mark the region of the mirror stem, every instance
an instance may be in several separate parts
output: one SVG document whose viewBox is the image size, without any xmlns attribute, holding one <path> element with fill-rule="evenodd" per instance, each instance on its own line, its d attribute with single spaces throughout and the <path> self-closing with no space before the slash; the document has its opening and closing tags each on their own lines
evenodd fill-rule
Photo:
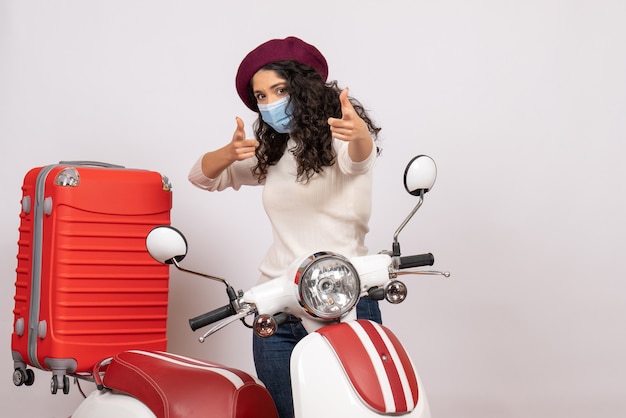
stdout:
<svg viewBox="0 0 626 418">
<path fill-rule="evenodd" d="M 400 249 L 400 245 L 398 241 L 398 237 L 400 233 L 406 225 L 411 219 L 419 209 L 423 203 L 424 199 L 424 192 L 423 188 L 420 192 L 420 199 L 415 207 L 407 217 L 398 228 L 394 234 L 393 239 L 393 256 L 400 256 L 401 254 Z"/>
<path fill-rule="evenodd" d="M 217 277 L 197 272 L 186 269 L 180 266 L 178 262 L 175 258 L 174 259 L 173 257 L 172 262 L 178 270 L 206 278 L 223 283 L 227 288 L 232 288 L 232 287 L 227 280 Z"/>
</svg>

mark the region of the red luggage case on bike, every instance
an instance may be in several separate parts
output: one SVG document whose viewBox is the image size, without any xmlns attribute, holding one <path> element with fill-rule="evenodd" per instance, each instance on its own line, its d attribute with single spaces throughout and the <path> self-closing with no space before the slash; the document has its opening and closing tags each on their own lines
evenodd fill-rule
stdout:
<svg viewBox="0 0 626 418">
<path fill-rule="evenodd" d="M 69 392 L 69 375 L 89 374 L 96 363 L 120 351 L 130 349 L 165 350 L 169 275 L 168 267 L 152 260 L 145 247 L 145 237 L 154 226 L 169 224 L 172 199 L 169 181 L 157 172 L 91 162 L 66 162 L 32 169 L 25 175 L 20 220 L 15 290 L 14 326 L 11 343 L 15 370 L 13 376 L 15 385 L 33 384 L 34 373 L 27 365 L 53 372 L 51 387 L 53 394 L 59 389 Z"/>
</svg>

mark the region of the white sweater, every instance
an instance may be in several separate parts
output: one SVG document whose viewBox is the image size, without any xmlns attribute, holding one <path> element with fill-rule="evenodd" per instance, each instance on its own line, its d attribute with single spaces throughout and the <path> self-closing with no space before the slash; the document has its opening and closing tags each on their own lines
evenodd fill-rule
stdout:
<svg viewBox="0 0 626 418">
<path fill-rule="evenodd" d="M 332 167 L 324 167 L 324 172 L 314 175 L 306 185 L 296 181 L 296 162 L 289 149 L 295 144 L 290 140 L 287 151 L 277 164 L 268 168 L 262 195 L 263 205 L 272 225 L 273 241 L 259 267 L 261 274 L 260 282 L 276 277 L 284 272 L 289 265 L 298 257 L 320 251 L 332 251 L 350 257 L 366 254 L 365 236 L 369 230 L 368 224 L 371 212 L 372 180 L 372 171 L 376 158 L 376 146 L 367 159 L 357 163 L 352 161 L 348 154 L 348 142 L 334 140 L 337 161 Z M 257 163 L 255 158 L 234 163 L 214 179 L 207 178 L 201 171 L 201 157 L 190 170 L 189 179 L 196 186 L 209 191 L 219 191 L 229 187 L 237 190 L 243 185 L 260 185 L 249 169 Z"/>
</svg>

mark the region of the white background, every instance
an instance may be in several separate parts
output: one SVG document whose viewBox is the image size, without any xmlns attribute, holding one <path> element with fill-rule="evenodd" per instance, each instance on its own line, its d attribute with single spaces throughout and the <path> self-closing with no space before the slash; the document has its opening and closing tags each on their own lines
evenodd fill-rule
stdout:
<svg viewBox="0 0 626 418">
<path fill-rule="evenodd" d="M 0 401 L 4 417 L 67 417 L 81 399 L 75 386 L 69 396 L 49 394 L 49 373 L 38 372 L 34 387 L 13 387 L 10 341 L 22 177 L 29 168 L 65 160 L 97 160 L 160 171 L 174 182 L 173 224 L 186 232 L 191 249 L 185 265 L 227 278 L 240 287 L 249 287 L 257 279 L 257 266 L 268 244 L 269 226 L 262 209 L 258 187 L 208 195 L 186 182 L 187 171 L 200 154 L 229 142 L 237 114 L 246 121 L 249 135 L 254 115 L 239 101 L 234 88 L 234 74 L 241 59 L 250 49 L 271 38 L 296 35 L 318 46 L 330 63 L 330 76 L 363 102 L 383 129 L 383 153 L 377 165 L 369 246 L 372 253 L 390 247 L 392 234 L 416 201 L 404 192 L 401 182 L 404 164 L 414 154 L 427 153 L 437 161 L 440 175 L 422 210 L 399 238 L 405 253 L 434 252 L 437 267 L 454 273 L 450 280 L 435 277 L 408 279 L 411 294 L 402 306 L 383 306 L 385 323 L 404 341 L 425 382 L 435 417 L 626 417 L 626 301 L 624 168 L 626 95 L 625 27 L 626 3 L 617 0 L 439 1 L 234 1 L 0 0 L 0 118 L 2 199 L 0 225 L 0 333 L 4 356 L 0 369 Z M 172 271 L 169 327 L 170 351 L 214 360 L 252 371 L 249 330 L 235 324 L 200 345 L 185 319 L 224 304 L 221 286 Z"/>
</svg>

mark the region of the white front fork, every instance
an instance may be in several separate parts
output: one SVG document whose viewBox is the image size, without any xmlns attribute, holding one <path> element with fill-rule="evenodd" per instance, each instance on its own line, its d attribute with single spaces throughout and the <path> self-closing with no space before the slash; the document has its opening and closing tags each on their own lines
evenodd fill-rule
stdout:
<svg viewBox="0 0 626 418">
<path fill-rule="evenodd" d="M 291 359 L 291 371 L 295 418 L 317 418 L 321 416 L 370 417 L 378 417 L 385 415 L 375 411 L 364 404 L 350 382 L 337 356 L 321 334 L 313 332 L 300 341 L 293 351 Z M 404 415 L 416 418 L 430 418 L 430 408 L 418 375 L 418 382 L 420 390 L 418 404 L 414 410 Z"/>
</svg>

